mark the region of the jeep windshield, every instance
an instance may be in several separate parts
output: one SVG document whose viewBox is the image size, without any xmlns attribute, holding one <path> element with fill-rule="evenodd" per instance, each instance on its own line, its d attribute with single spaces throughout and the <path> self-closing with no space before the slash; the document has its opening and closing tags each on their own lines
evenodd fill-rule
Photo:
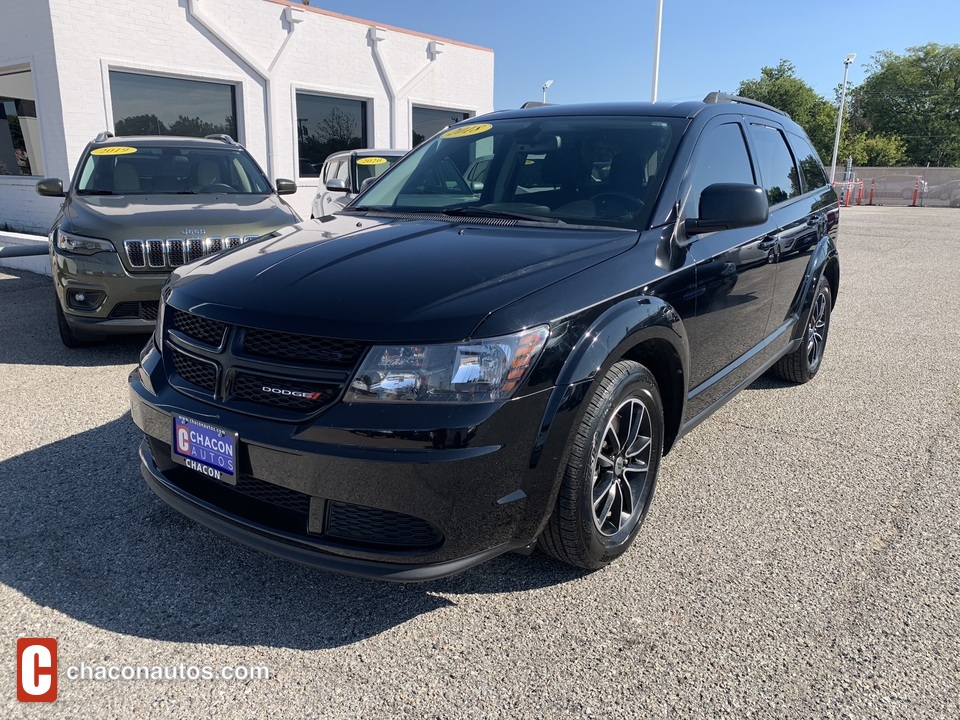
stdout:
<svg viewBox="0 0 960 720">
<path fill-rule="evenodd" d="M 431 214 L 467 217 L 499 217 L 526 221 L 608 226 L 636 229 L 644 228 L 685 122 L 681 119 L 607 116 L 487 119 L 454 126 L 421 145 L 351 205 L 346 211 Z"/>
<path fill-rule="evenodd" d="M 79 171 L 75 191 L 79 195 L 206 194 L 269 194 L 272 187 L 247 152 L 231 148 L 192 148 L 161 145 L 138 145 L 112 145 L 95 148 L 87 156 Z"/>
</svg>

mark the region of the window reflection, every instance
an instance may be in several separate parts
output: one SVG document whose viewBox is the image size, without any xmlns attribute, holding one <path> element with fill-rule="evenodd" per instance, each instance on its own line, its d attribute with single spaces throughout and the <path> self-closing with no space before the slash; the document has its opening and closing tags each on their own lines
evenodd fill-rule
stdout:
<svg viewBox="0 0 960 720">
<path fill-rule="evenodd" d="M 211 134 L 226 134 L 237 140 L 235 87 L 231 84 L 173 78 L 116 71 L 110 71 L 109 76 L 116 135 L 175 135 L 201 137 Z"/>
<path fill-rule="evenodd" d="M 324 160 L 330 155 L 336 152 L 367 147 L 366 101 L 317 95 L 298 92 L 296 96 L 299 173 L 300 177 L 318 177 Z"/>
<path fill-rule="evenodd" d="M 39 125 L 34 97 L 32 73 L 29 68 L 21 67 L 7 70 L 0 69 L 0 175 L 27 175 L 40 176 L 44 174 Z"/>
<path fill-rule="evenodd" d="M 412 109 L 412 143 L 411 147 L 415 147 L 444 128 L 457 122 L 471 117 L 471 113 L 465 111 L 419 107 L 415 106 Z"/>
</svg>

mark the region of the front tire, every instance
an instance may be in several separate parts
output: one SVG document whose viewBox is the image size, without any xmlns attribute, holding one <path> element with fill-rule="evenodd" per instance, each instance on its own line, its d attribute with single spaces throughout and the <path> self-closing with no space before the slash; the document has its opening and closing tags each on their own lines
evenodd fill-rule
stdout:
<svg viewBox="0 0 960 720">
<path fill-rule="evenodd" d="M 55 292 L 54 298 L 57 323 L 60 338 L 64 346 L 71 349 L 75 349 L 88 346 L 91 342 L 82 340 L 76 335 L 68 323 L 58 297 Z"/>
<path fill-rule="evenodd" d="M 555 508 L 537 543 L 541 549 L 558 560 L 579 568 L 596 569 L 606 566 L 625 552 L 635 539 L 652 501 L 662 454 L 664 427 L 662 402 L 656 380 L 647 368 L 633 361 L 619 361 L 607 373 L 589 404 L 580 425 L 571 438 L 572 447 Z"/>
</svg>

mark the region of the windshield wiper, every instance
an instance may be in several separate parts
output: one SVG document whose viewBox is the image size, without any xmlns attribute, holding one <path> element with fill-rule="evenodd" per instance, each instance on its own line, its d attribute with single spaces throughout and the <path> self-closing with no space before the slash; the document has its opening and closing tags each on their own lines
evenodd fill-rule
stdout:
<svg viewBox="0 0 960 720">
<path fill-rule="evenodd" d="M 555 218 L 478 207 L 462 206 L 447 209 L 440 211 L 444 215 L 458 217 L 491 217 L 502 218 L 559 224 L 567 224 L 563 221 Z"/>
<path fill-rule="evenodd" d="M 120 194 L 110 190 L 77 190 L 77 195 L 95 195 L 110 196 Z"/>
</svg>

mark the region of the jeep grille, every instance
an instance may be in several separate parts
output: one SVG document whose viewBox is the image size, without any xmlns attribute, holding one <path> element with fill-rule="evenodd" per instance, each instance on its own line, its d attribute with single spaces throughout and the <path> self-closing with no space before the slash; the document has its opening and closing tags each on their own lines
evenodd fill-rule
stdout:
<svg viewBox="0 0 960 720">
<path fill-rule="evenodd" d="M 245 236 L 176 238 L 158 239 L 130 239 L 123 242 L 129 264 L 133 268 L 168 269 L 177 267 L 223 250 L 233 248 L 257 238 L 259 234 Z"/>
</svg>

